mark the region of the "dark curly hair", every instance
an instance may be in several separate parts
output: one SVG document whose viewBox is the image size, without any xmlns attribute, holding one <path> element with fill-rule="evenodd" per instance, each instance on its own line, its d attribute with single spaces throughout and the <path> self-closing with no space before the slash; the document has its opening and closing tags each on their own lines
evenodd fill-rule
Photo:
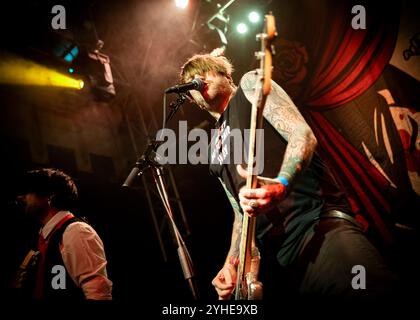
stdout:
<svg viewBox="0 0 420 320">
<path fill-rule="evenodd" d="M 27 172 L 24 178 L 23 187 L 23 193 L 28 193 L 32 192 L 42 197 L 51 197 L 51 206 L 60 210 L 69 210 L 73 208 L 78 198 L 78 193 L 76 185 L 71 177 L 60 170 L 52 168 L 42 168 L 44 169 L 32 170 Z"/>
</svg>

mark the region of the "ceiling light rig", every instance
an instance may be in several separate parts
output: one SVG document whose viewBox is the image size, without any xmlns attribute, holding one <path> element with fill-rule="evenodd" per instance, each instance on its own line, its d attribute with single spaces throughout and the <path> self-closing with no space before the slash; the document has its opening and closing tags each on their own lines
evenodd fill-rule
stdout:
<svg viewBox="0 0 420 320">
<path fill-rule="evenodd" d="M 184 9 L 188 6 L 189 2 L 189 0 L 175 0 L 175 4 L 177 8 Z"/>
<path fill-rule="evenodd" d="M 216 13 L 207 20 L 207 26 L 210 30 L 214 30 L 218 33 L 220 40 L 224 47 L 227 47 L 228 41 L 228 35 L 229 28 L 232 28 L 232 22 L 238 18 L 236 16 L 232 20 L 230 15 L 226 12 L 227 8 L 231 6 L 236 0 L 229 0 L 223 5 L 217 3 L 216 5 L 217 9 Z M 242 20 L 236 21 L 235 31 L 237 35 L 244 36 L 256 27 L 261 23 L 261 14 L 258 12 L 261 10 L 253 10 L 252 11 L 250 7 L 248 13 Z M 207 0 L 207 2 L 212 2 L 212 0 Z"/>
<path fill-rule="evenodd" d="M 223 45 L 227 46 L 228 41 L 227 43 L 226 32 L 227 34 L 230 18 L 230 17 L 225 11 L 227 8 L 235 2 L 235 0 L 230 0 L 223 6 L 217 3 L 217 7 L 220 9 L 207 21 L 207 25 L 210 30 L 216 30 Z"/>
</svg>

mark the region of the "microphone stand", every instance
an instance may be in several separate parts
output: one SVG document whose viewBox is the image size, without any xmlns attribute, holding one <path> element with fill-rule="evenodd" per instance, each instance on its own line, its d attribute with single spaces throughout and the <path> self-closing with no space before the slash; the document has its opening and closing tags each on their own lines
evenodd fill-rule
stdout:
<svg viewBox="0 0 420 320">
<path fill-rule="evenodd" d="M 124 182 L 123 187 L 130 187 L 138 176 L 142 175 L 147 169 L 151 169 L 151 171 L 156 187 L 172 226 L 178 247 L 177 251 L 180 263 L 183 271 L 184 277 L 187 280 L 194 299 L 197 300 L 197 291 L 196 284 L 194 280 L 194 270 L 193 263 L 185 243 L 177 227 L 173 216 L 173 212 L 170 203 L 166 186 L 162 172 L 162 166 L 155 160 L 160 156 L 155 152 L 162 141 L 150 140 L 148 145 L 142 156 L 138 158 L 132 170 Z M 184 93 L 180 93 L 176 101 L 171 103 L 169 106 L 171 110 L 165 121 L 165 126 L 172 118 L 179 108 L 185 101 L 187 97 Z"/>
<path fill-rule="evenodd" d="M 183 103 L 184 103 L 187 98 L 186 94 L 182 93 L 181 92 L 178 96 L 177 100 L 175 102 L 171 102 L 169 106 L 170 110 L 170 112 L 167 117 L 165 121 L 165 126 L 171 120 L 174 115 L 178 110 Z"/>
</svg>

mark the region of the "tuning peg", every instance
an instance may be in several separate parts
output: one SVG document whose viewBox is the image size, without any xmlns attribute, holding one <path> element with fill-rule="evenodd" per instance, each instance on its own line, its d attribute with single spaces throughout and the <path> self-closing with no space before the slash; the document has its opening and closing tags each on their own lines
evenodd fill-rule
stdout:
<svg viewBox="0 0 420 320">
<path fill-rule="evenodd" d="M 261 51 L 257 51 L 256 53 L 255 51 L 255 55 L 256 59 L 261 60 L 265 55 L 265 53 Z"/>
</svg>

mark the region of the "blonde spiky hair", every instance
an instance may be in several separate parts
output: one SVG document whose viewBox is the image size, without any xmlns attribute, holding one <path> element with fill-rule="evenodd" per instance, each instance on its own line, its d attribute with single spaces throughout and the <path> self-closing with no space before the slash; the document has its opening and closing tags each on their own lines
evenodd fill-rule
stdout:
<svg viewBox="0 0 420 320">
<path fill-rule="evenodd" d="M 180 76 L 180 81 L 183 83 L 190 81 L 197 75 L 202 75 L 210 71 L 214 71 L 232 79 L 231 75 L 234 71 L 233 64 L 225 57 L 221 55 L 225 52 L 223 47 L 214 49 L 211 53 L 205 54 L 197 54 L 192 57 L 182 66 Z"/>
</svg>

